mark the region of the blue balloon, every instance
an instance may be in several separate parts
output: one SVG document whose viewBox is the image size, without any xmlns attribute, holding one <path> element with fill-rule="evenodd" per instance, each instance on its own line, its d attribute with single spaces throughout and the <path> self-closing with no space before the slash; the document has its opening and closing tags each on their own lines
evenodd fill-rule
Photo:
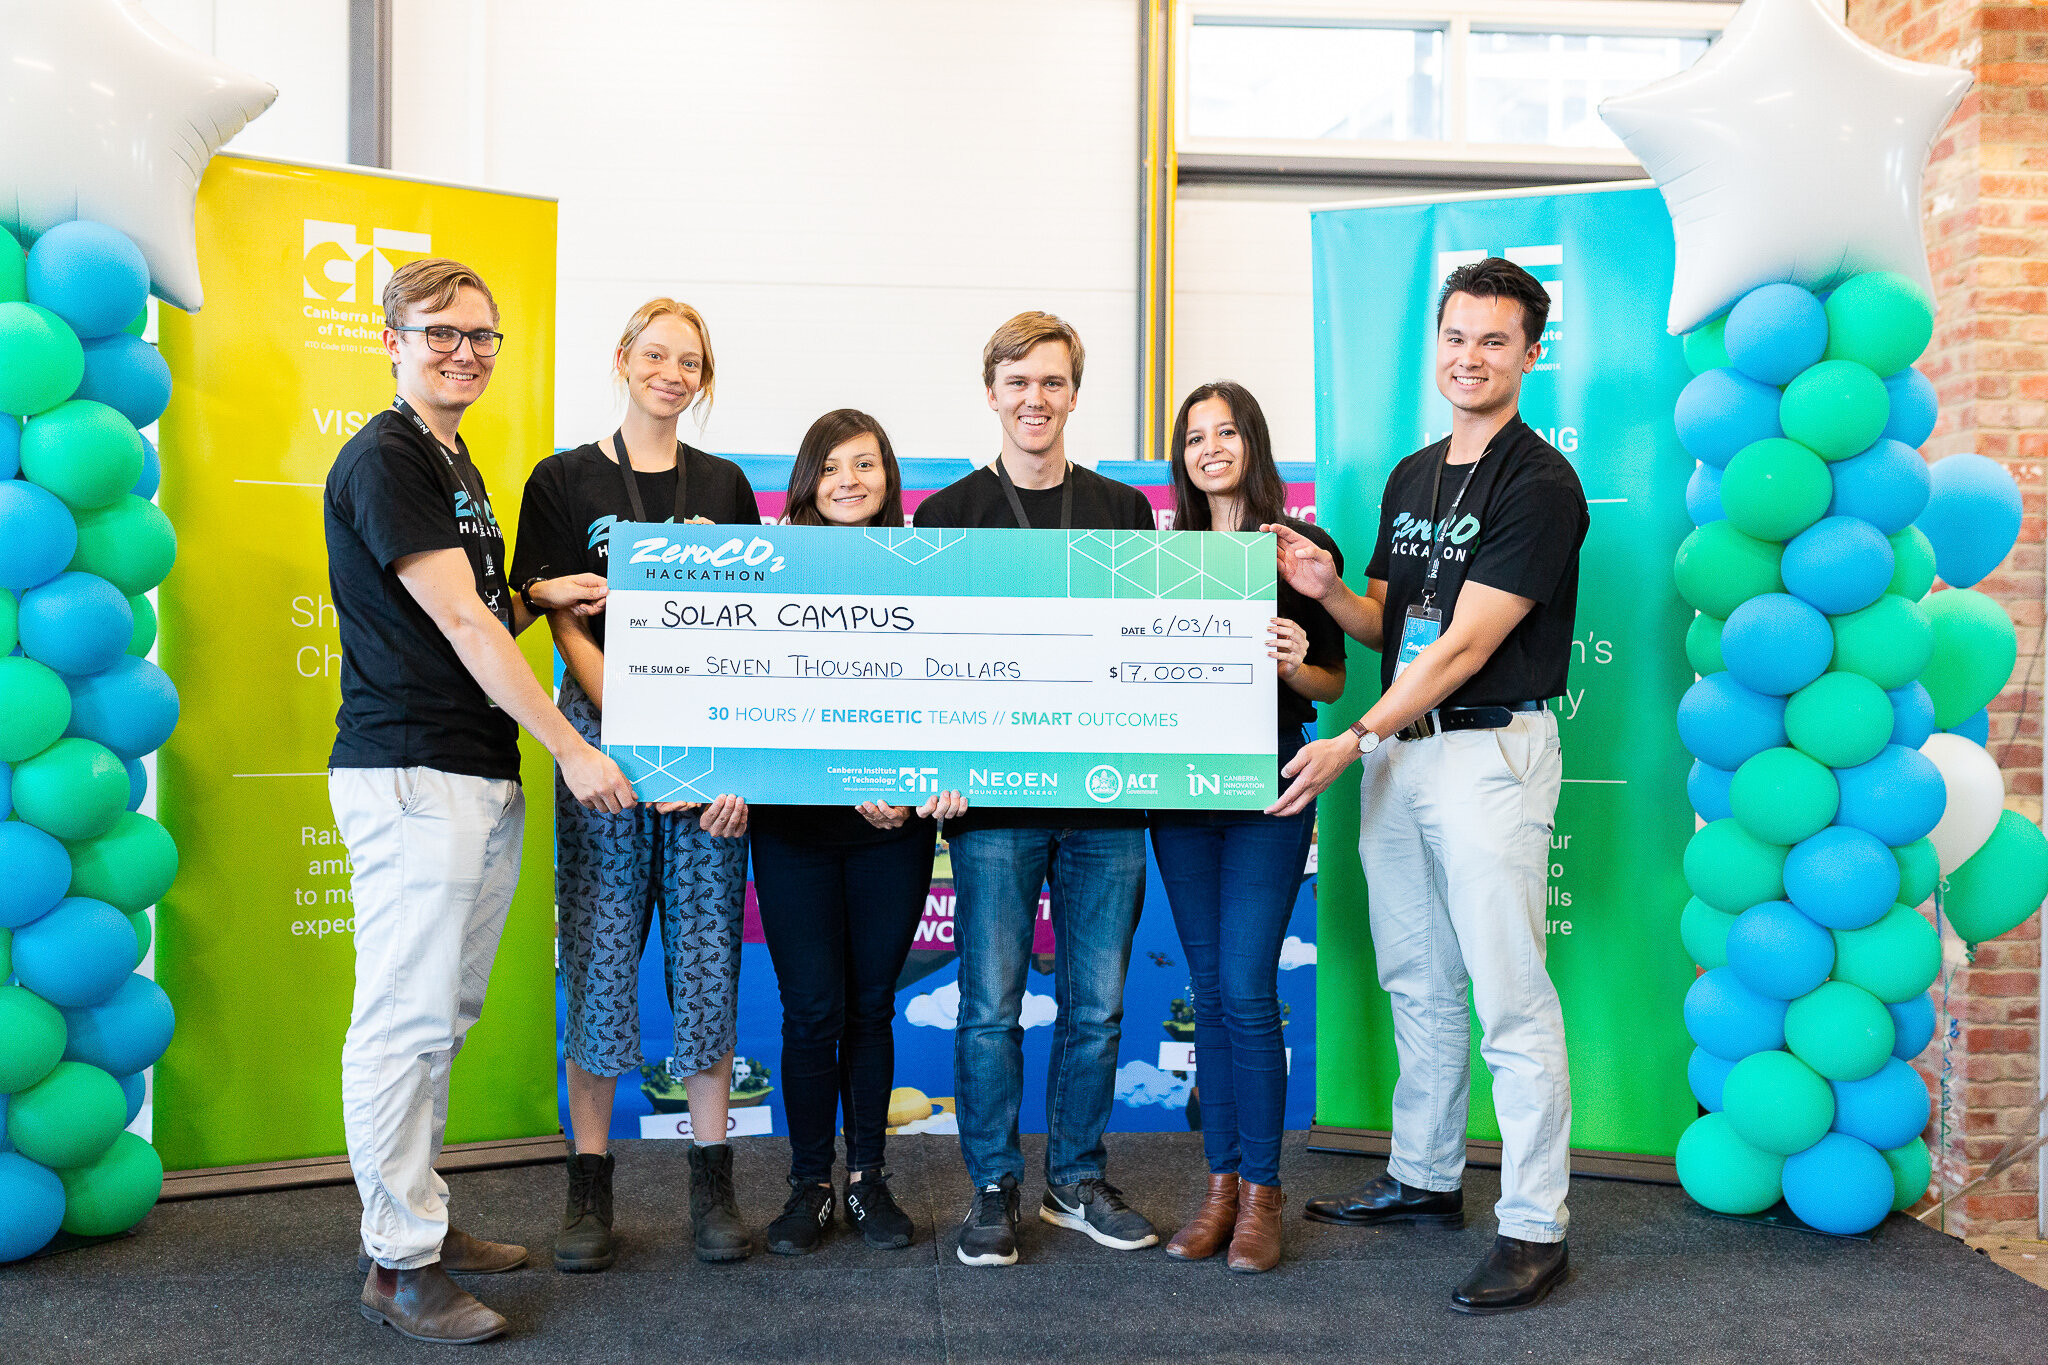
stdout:
<svg viewBox="0 0 2048 1365">
<path fill-rule="evenodd" d="M 1871 605 L 1883 595 L 1894 573 L 1894 552 L 1888 538 L 1869 522 L 1851 516 L 1829 516 L 1820 520 L 1787 543 L 1780 568 L 1787 591 L 1828 616 L 1843 615 Z"/>
<path fill-rule="evenodd" d="M 1734 305 L 1725 324 L 1724 340 L 1731 363 L 1747 377 L 1765 384 L 1783 386 L 1824 356 L 1829 330 L 1823 304 L 1805 289 L 1788 283 L 1774 283 L 1752 290 Z"/>
<path fill-rule="evenodd" d="M 1889 743 L 1909 749 L 1919 749 L 1934 731 L 1934 707 L 1931 697 L 1921 683 L 1915 681 L 1887 693 L 1893 707 L 1895 722 Z"/>
<path fill-rule="evenodd" d="M 1753 906 L 1738 916 L 1727 937 L 1728 967 L 1747 988 L 1769 998 L 1788 1002 L 1813 990 L 1828 978 L 1835 961 L 1834 941 L 1829 932 L 1786 901 L 1772 901 Z"/>
<path fill-rule="evenodd" d="M 1931 1110 L 1929 1092 L 1917 1074 L 1906 1062 L 1892 1057 L 1874 1075 L 1854 1082 L 1829 1081 L 1837 1103 L 1833 1130 L 1857 1138 L 1881 1152 L 1904 1145 L 1918 1136 L 1927 1124 Z"/>
<path fill-rule="evenodd" d="M 20 821 L 0 822 L 0 868 L 6 871 L 0 878 L 0 928 L 18 929 L 46 915 L 64 898 L 72 876 L 71 858 L 62 843 L 42 830 Z"/>
<path fill-rule="evenodd" d="M 1882 436 L 1916 449 L 1926 442 L 1936 423 L 1938 411 L 1938 396 L 1932 381 L 1916 369 L 1909 367 L 1883 380 L 1890 402 L 1889 417 Z"/>
<path fill-rule="evenodd" d="M 84 677 L 66 677 L 73 701 L 72 718 L 65 734 L 95 740 L 124 760 L 143 756 L 161 746 L 176 726 L 180 703 L 173 683 L 159 667 L 143 659 L 125 655 L 104 671 Z"/>
<path fill-rule="evenodd" d="M 1896 1188 L 1890 1166 L 1881 1154 L 1867 1143 L 1842 1132 L 1830 1132 L 1809 1148 L 1786 1159 L 1782 1175 L 1784 1198 L 1794 1214 L 1816 1230 L 1842 1236 L 1862 1234 L 1878 1225 L 1891 1210 Z"/>
<path fill-rule="evenodd" d="M 22 649 L 29 657 L 62 674 L 95 674 L 124 657 L 134 631 L 134 614 L 128 600 L 113 584 L 94 574 L 69 570 L 20 595 L 19 620 Z"/>
<path fill-rule="evenodd" d="M 37 485 L 18 479 L 0 480 L 0 587 L 19 591 L 39 585 L 63 571 L 76 552 L 78 532 L 70 511 L 51 493 Z"/>
<path fill-rule="evenodd" d="M 97 401 L 117 410 L 138 428 L 154 423 L 167 407 L 171 391 L 171 372 L 155 346 L 123 330 L 111 336 L 84 343 L 85 372 L 75 397 Z"/>
<path fill-rule="evenodd" d="M 1782 697 L 1764 695 L 1741 685 L 1725 670 L 1695 681 L 1681 700 L 1676 720 L 1683 745 L 1698 760 L 1731 773 L 1756 753 L 1786 743 L 1784 724 L 1785 702 Z"/>
<path fill-rule="evenodd" d="M 1862 830 L 1837 825 L 1820 831 L 1790 848 L 1783 871 L 1788 900 L 1807 916 L 1827 928 L 1846 930 L 1867 927 L 1883 917 L 1898 899 L 1902 882 L 1899 864 L 1889 848 L 1875 836 Z"/>
<path fill-rule="evenodd" d="M 12 815 L 11 795 L 12 773 L 12 765 L 0 760 L 0 823 L 5 821 Z"/>
<path fill-rule="evenodd" d="M 161 464 L 157 446 L 143 435 L 144 461 L 143 469 L 136 484 L 130 489 L 131 493 L 146 500 L 153 500 L 160 486 Z"/>
<path fill-rule="evenodd" d="M 1952 728 L 1945 733 L 1957 734 L 1973 741 L 1981 747 L 1988 747 L 1989 729 L 1989 716 L 1988 707 L 1980 710 L 1957 726 Z"/>
<path fill-rule="evenodd" d="M 0 415 L 0 479 L 13 479 L 18 475 L 20 464 L 19 458 L 21 422 L 13 416 Z"/>
<path fill-rule="evenodd" d="M 1835 771 L 1842 797 L 1835 823 L 1866 831 L 1891 848 L 1901 847 L 1925 837 L 1939 821 L 1946 804 L 1946 784 L 1933 762 L 1917 750 L 1889 744 L 1876 757 L 1862 765 Z"/>
<path fill-rule="evenodd" d="M 1996 569 L 2015 545 L 2022 518 L 2021 497 L 2012 477 L 1999 462 L 1980 455 L 1964 453 L 1937 460 L 1930 468 L 1931 491 L 1927 505 L 1916 522 L 1934 549 L 1938 575 L 1952 587 L 1970 587 Z"/>
<path fill-rule="evenodd" d="M 20 1260 L 34 1254 L 50 1242 L 61 1228 L 66 1203 L 64 1187 L 56 1173 L 10 1150 L 0 1154 L 0 1263 Z"/>
<path fill-rule="evenodd" d="M 64 1058 L 88 1063 L 117 1076 L 138 1072 L 153 1064 L 163 1053 L 172 1037 L 175 1020 L 172 1004 L 161 988 L 147 977 L 131 973 L 102 1004 L 63 1010 L 68 1032 Z"/>
<path fill-rule="evenodd" d="M 1697 465 L 1688 483 L 1685 496 L 1688 515 L 1697 527 L 1714 521 L 1726 519 L 1720 498 L 1721 468 L 1702 463 Z"/>
<path fill-rule="evenodd" d="M 1723 1090 L 1727 1076 L 1732 1071 L 1734 1063 L 1717 1057 L 1697 1046 L 1690 1055 L 1687 1068 L 1688 1083 L 1700 1106 L 1710 1112 L 1719 1112 L 1723 1106 Z"/>
<path fill-rule="evenodd" d="M 1786 593 L 1768 593 L 1755 596 L 1735 607 L 1726 620 L 1720 642 L 1726 671 L 1751 691 L 1784 697 L 1812 683 L 1828 669 L 1835 647 L 1833 631 L 1825 615 L 1803 601 Z"/>
<path fill-rule="evenodd" d="M 1684 1000 L 1684 1017 L 1688 1032 L 1698 1046 L 1730 1063 L 1757 1052 L 1783 1048 L 1787 1003 L 1758 994 L 1742 984 L 1729 967 L 1710 969 L 1695 980 Z"/>
<path fill-rule="evenodd" d="M 132 812 L 139 810 L 148 790 L 148 778 L 147 769 L 140 759 L 123 759 L 130 785 L 130 796 L 127 809 Z"/>
<path fill-rule="evenodd" d="M 1882 438 L 1863 453 L 1828 467 L 1833 480 L 1833 496 L 1827 513 L 1832 516 L 1852 516 L 1869 522 L 1887 537 L 1905 529 L 1919 517 L 1927 504 L 1931 485 L 1928 464 L 1915 449 L 1895 440 Z"/>
<path fill-rule="evenodd" d="M 1706 371 L 1692 379 L 1681 392 L 1674 409 L 1674 423 L 1682 445 L 1695 459 L 1723 469 L 1736 452 L 1753 442 L 1783 435 L 1778 416 L 1780 397 L 1778 389 L 1751 379 L 1731 368 L 1724 367 Z"/>
<path fill-rule="evenodd" d="M 1923 994 L 1905 1002 L 1886 1004 L 1895 1025 L 1894 1058 L 1909 1062 L 1927 1047 L 1932 1040 L 1936 1026 L 1936 1011 L 1930 994 Z"/>
<path fill-rule="evenodd" d="M 105 337 L 122 331 L 145 305 L 149 286 L 148 267 L 139 248 L 121 232 L 99 223 L 76 220 L 57 225 L 42 235 L 29 250 L 26 269 L 28 301 L 56 313 L 83 339 Z"/>
<path fill-rule="evenodd" d="M 1697 761 L 1692 766 L 1687 779 L 1687 793 L 1692 806 L 1701 819 L 1709 823 L 1732 817 L 1730 788 L 1734 774 Z"/>
<path fill-rule="evenodd" d="M 146 1086 L 145 1079 L 139 1072 L 117 1078 L 127 1104 L 125 1124 L 132 1124 L 139 1113 L 146 1097 Z"/>
<path fill-rule="evenodd" d="M 139 941 L 128 918 L 110 904 L 84 897 L 68 897 L 40 919 L 14 931 L 12 946 L 15 972 L 18 982 L 62 1010 L 98 1004 L 110 998 L 131 973 L 138 956 Z"/>
</svg>

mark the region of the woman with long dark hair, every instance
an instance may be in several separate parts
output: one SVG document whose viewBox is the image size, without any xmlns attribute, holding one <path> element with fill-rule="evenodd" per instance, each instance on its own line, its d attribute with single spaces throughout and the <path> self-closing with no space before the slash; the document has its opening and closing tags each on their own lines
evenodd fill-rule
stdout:
<svg viewBox="0 0 2048 1365">
<path fill-rule="evenodd" d="M 1278 1262 L 1281 1201 L 1278 1167 L 1286 1088 L 1286 1067 L 1277 984 L 1279 958 L 1314 828 L 1314 806 L 1292 817 L 1273 817 L 1258 811 L 1157 811 L 1152 814 L 1153 847 L 1191 975 L 1205 1154 L 1212 1174 L 1199 1212 L 1168 1244 L 1169 1257 L 1202 1260 L 1227 1247 L 1231 1271 L 1265 1271 Z M 1254 531 L 1282 523 L 1342 559 L 1335 544 L 1320 528 L 1285 515 L 1285 489 L 1272 455 L 1267 425 L 1257 402 L 1243 386 L 1223 380 L 1194 389 L 1179 408 L 1171 447 L 1178 530 Z M 1338 700 L 1345 684 L 1344 634 L 1319 604 L 1294 592 L 1282 578 L 1267 649 L 1278 669 L 1278 764 L 1283 767 L 1304 744 L 1315 703 Z"/>
</svg>

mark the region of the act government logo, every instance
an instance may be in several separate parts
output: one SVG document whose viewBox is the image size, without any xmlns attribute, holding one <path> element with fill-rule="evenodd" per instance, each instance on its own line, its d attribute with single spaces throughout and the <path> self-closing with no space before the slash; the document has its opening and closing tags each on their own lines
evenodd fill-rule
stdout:
<svg viewBox="0 0 2048 1365">
<path fill-rule="evenodd" d="M 366 235 L 358 225 L 306 218 L 303 222 L 302 290 L 305 298 L 377 308 L 385 285 L 401 265 L 432 254 L 430 234 L 375 226 Z"/>
<path fill-rule="evenodd" d="M 1096 766 L 1089 771 L 1084 780 L 1084 788 L 1088 796 L 1096 802 L 1106 804 L 1115 800 L 1123 793 L 1124 775 L 1116 768 L 1107 764 Z"/>
</svg>

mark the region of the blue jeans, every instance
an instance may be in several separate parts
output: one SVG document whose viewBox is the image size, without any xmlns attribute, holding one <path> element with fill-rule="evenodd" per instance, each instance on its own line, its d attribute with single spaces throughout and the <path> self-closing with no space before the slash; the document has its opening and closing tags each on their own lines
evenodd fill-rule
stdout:
<svg viewBox="0 0 2048 1365">
<path fill-rule="evenodd" d="M 1103 1134 L 1112 1111 L 1126 969 L 1144 892 L 1144 837 L 1142 829 L 995 828 L 966 831 L 950 841 L 955 886 L 960 998 L 955 1040 L 956 1103 L 963 1157 L 977 1188 L 1025 1174 L 1018 1125 L 1023 1077 L 1021 1017 L 1040 888 L 1050 881 L 1052 922 L 1058 945 L 1054 977 L 1057 1011 L 1047 1081 L 1047 1179 L 1063 1185 L 1104 1173 Z"/>
</svg>

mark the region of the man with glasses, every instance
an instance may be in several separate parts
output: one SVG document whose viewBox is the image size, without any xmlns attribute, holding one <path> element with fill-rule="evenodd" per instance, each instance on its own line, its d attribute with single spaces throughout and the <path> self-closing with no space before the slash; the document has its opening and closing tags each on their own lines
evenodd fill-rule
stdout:
<svg viewBox="0 0 2048 1365">
<path fill-rule="evenodd" d="M 342 700 L 330 765 L 330 801 L 351 861 L 356 957 L 355 998 L 342 1056 L 343 1119 L 349 1156 L 362 1204 L 362 1314 L 425 1342 L 476 1342 L 503 1332 L 506 1320 L 456 1285 L 447 1272 L 496 1273 L 524 1264 L 525 1248 L 483 1241 L 449 1225 L 446 1185 L 433 1170 L 445 1130 L 451 1065 L 480 1009 L 518 874 L 525 817 L 516 733 L 522 724 L 552 752 L 574 797 L 591 808 L 614 812 L 634 805 L 633 789 L 614 763 L 577 734 L 536 679 L 512 638 L 548 610 L 601 611 L 606 582 L 594 574 L 540 581 L 515 597 L 506 584 L 504 542 L 482 478 L 457 430 L 463 415 L 487 387 L 502 341 L 494 299 L 476 272 L 451 260 L 421 259 L 395 271 L 382 296 L 397 398 L 344 445 L 327 479 L 324 510 L 332 592 L 343 646 Z"/>
</svg>

